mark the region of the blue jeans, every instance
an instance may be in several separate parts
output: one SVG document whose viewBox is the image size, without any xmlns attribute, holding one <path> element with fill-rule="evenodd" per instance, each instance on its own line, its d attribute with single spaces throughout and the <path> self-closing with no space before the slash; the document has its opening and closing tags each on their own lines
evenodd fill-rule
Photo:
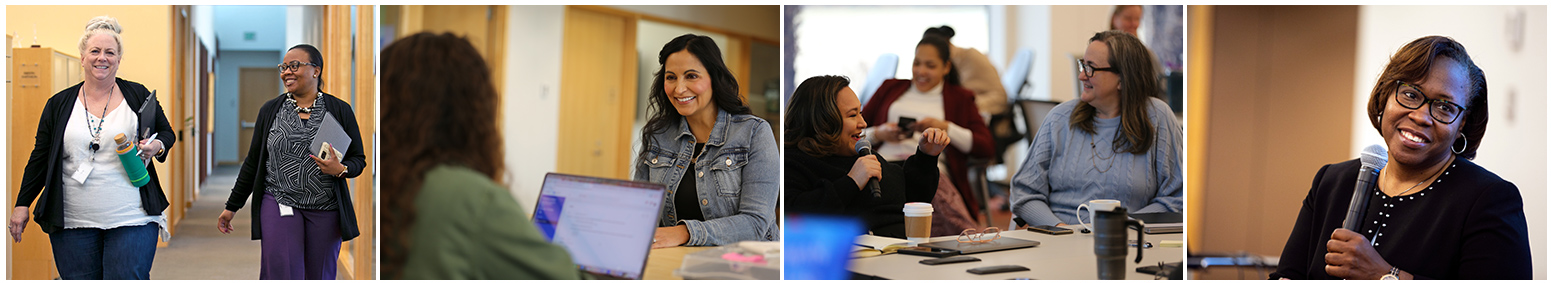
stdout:
<svg viewBox="0 0 1551 285">
<path fill-rule="evenodd" d="M 159 229 L 157 223 L 149 223 L 145 225 L 119 227 L 107 230 L 90 228 L 64 229 L 49 235 L 56 266 L 63 280 L 148 280 L 156 249 Z"/>
</svg>

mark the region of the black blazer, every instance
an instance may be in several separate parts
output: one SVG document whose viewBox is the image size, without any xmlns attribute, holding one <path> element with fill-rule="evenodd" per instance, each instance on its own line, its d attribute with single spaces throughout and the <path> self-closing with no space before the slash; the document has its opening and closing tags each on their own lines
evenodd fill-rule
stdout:
<svg viewBox="0 0 1551 285">
<path fill-rule="evenodd" d="M 225 209 L 235 212 L 241 209 L 251 195 L 253 208 L 252 213 L 252 240 L 260 240 L 262 235 L 259 210 L 266 184 L 268 150 L 264 144 L 276 113 L 287 97 L 283 94 L 266 102 L 260 109 L 256 122 L 255 132 L 250 145 L 250 150 L 245 159 L 235 185 L 226 203 Z M 348 241 L 360 235 L 356 220 L 350 191 L 345 179 L 359 176 L 366 165 L 365 157 L 356 117 L 349 104 L 325 92 L 316 101 L 325 105 L 327 112 L 331 113 L 352 140 L 341 161 L 348 169 L 343 178 L 333 178 L 338 206 L 342 239 Z"/>
<path fill-rule="evenodd" d="M 1391 197 L 1376 191 L 1369 200 L 1359 233 L 1373 242 L 1375 251 L 1388 263 L 1421 279 L 1531 279 L 1534 272 L 1522 199 L 1516 186 L 1468 160 L 1457 157 L 1431 186 L 1397 197 Z M 1360 167 L 1357 159 L 1324 166 L 1316 176 L 1281 255 L 1278 269 L 1270 275 L 1270 279 L 1334 279 L 1325 272 L 1326 244 L 1334 230 L 1342 227 Z"/>
<path fill-rule="evenodd" d="M 63 228 L 63 194 L 60 190 L 63 182 L 62 157 L 63 134 L 74 109 L 74 102 L 84 81 L 61 91 L 50 97 L 43 109 L 37 129 L 34 148 L 25 167 L 20 190 L 15 205 L 19 207 L 32 205 L 35 199 L 38 204 L 32 208 L 34 219 L 45 233 L 52 233 Z M 142 208 L 149 215 L 160 215 L 170 205 L 161 187 L 155 167 L 147 167 L 151 182 L 139 188 Z M 136 82 L 115 78 L 117 86 L 132 111 L 137 111 L 144 103 L 150 92 L 146 87 Z M 165 115 L 157 111 L 154 129 L 157 139 L 163 142 L 165 149 L 171 149 L 176 141 L 176 135 Z M 165 152 L 156 158 L 159 162 L 166 162 Z"/>
</svg>

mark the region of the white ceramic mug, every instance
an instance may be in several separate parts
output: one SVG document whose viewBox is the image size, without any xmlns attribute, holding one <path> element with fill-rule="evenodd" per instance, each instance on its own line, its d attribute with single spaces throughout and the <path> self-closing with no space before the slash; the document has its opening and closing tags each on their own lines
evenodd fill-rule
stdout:
<svg viewBox="0 0 1551 285">
<path fill-rule="evenodd" d="M 1080 225 L 1092 232 L 1093 230 L 1089 223 L 1084 221 L 1080 215 L 1084 212 L 1082 208 L 1087 208 L 1087 214 L 1089 212 L 1090 220 L 1095 216 L 1097 210 L 1112 211 L 1114 208 L 1122 206 L 1120 200 L 1108 199 L 1098 199 L 1094 200 L 1091 200 L 1086 203 L 1080 204 L 1076 215 Z"/>
</svg>

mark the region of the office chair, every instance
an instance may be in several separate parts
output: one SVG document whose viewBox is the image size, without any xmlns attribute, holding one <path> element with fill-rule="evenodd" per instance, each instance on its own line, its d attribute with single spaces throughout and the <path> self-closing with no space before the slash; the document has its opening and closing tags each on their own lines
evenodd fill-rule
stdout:
<svg viewBox="0 0 1551 285">
<path fill-rule="evenodd" d="M 893 79 L 899 63 L 899 57 L 891 53 L 887 53 L 879 56 L 871 69 L 867 74 L 866 83 L 859 95 L 859 98 L 864 107 L 872 95 L 881 87 L 881 83 L 889 79 Z"/>
</svg>

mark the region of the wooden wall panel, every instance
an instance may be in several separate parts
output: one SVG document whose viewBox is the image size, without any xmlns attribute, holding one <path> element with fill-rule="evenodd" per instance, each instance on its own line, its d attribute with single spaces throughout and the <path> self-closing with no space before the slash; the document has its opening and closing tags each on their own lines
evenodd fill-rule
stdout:
<svg viewBox="0 0 1551 285">
<path fill-rule="evenodd" d="M 1212 14 L 1211 61 L 1209 115 L 1206 127 L 1205 171 L 1199 175 L 1204 186 L 1186 191 L 1203 211 L 1192 212 L 1202 216 L 1189 226 L 1200 230 L 1202 237 L 1191 245 L 1194 252 L 1246 252 L 1257 255 L 1279 256 L 1315 174 L 1322 165 L 1350 159 L 1352 96 L 1356 47 L 1357 6 L 1218 6 Z"/>
<path fill-rule="evenodd" d="M 49 48 L 14 48 L 12 54 L 11 89 L 7 99 L 7 113 L 9 165 L 9 185 L 6 211 L 8 219 L 21 185 L 24 169 L 34 147 L 35 137 L 42 110 L 51 95 L 78 82 L 58 79 L 56 69 L 74 67 L 74 71 L 62 72 L 66 74 L 80 74 L 79 58 L 56 52 Z M 10 243 L 8 232 L 6 236 L 9 256 L 10 278 L 14 280 L 43 280 L 57 278 L 58 273 L 54 265 L 51 247 L 47 236 L 34 221 L 29 207 L 28 222 L 20 243 Z M 62 59 L 62 63 L 56 63 L 57 59 Z"/>
<path fill-rule="evenodd" d="M 363 149 L 367 156 L 367 166 L 359 177 L 347 180 L 350 187 L 357 226 L 362 235 L 343 244 L 340 253 L 339 266 L 344 275 L 339 279 L 371 280 L 376 278 L 375 251 L 375 189 L 371 167 L 377 167 L 374 160 L 375 102 L 375 68 L 373 58 L 376 28 L 373 14 L 376 8 L 372 6 L 355 6 L 355 12 L 347 5 L 330 5 L 323 8 L 323 34 L 320 49 L 324 54 L 325 66 L 323 76 L 327 83 L 323 90 L 350 103 L 354 110 L 361 133 Z"/>
<path fill-rule="evenodd" d="M 634 116 L 635 88 L 634 41 L 635 19 L 621 15 L 567 6 L 563 44 L 560 109 L 557 172 L 616 178 L 628 178 L 633 155 L 630 150 L 632 123 Z"/>
</svg>

